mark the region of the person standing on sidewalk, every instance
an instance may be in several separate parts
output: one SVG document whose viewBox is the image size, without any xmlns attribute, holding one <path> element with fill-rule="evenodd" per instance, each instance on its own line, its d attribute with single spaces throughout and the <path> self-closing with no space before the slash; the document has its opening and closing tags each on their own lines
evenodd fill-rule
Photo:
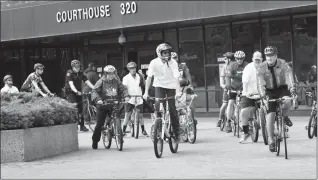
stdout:
<svg viewBox="0 0 318 180">
<path fill-rule="evenodd" d="M 3 88 L 1 90 L 1 95 L 6 93 L 10 94 L 19 93 L 19 89 L 18 91 L 17 87 L 13 86 L 13 79 L 11 75 L 6 75 L 5 77 L 4 75 L 3 81 L 5 84 Z"/>
<path fill-rule="evenodd" d="M 67 99 L 70 103 L 77 103 L 78 115 L 79 113 L 80 121 L 79 123 L 80 127 L 80 131 L 84 131 L 84 132 L 88 131 L 84 124 L 84 119 L 82 115 L 81 116 L 82 110 L 82 81 L 92 89 L 95 88 L 83 73 L 84 72 L 80 71 L 81 65 L 80 61 L 76 60 L 71 60 L 71 65 L 72 69 L 68 70 L 66 74 L 65 84 L 65 88 Z"/>
</svg>

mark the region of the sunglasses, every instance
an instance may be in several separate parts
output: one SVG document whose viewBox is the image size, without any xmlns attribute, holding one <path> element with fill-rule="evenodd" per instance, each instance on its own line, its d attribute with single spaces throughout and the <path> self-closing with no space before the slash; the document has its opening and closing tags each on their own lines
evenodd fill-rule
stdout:
<svg viewBox="0 0 318 180">
<path fill-rule="evenodd" d="M 244 60 L 244 58 L 235 58 L 235 60 Z"/>
</svg>

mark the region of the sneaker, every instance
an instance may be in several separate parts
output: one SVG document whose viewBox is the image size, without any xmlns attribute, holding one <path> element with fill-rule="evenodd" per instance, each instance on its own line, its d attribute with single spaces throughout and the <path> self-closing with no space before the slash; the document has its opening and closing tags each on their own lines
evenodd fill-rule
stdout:
<svg viewBox="0 0 318 180">
<path fill-rule="evenodd" d="M 86 132 L 89 131 L 85 126 L 81 126 L 83 127 L 80 127 L 80 131 Z"/>
<path fill-rule="evenodd" d="M 246 141 L 250 136 L 250 134 L 244 134 L 239 141 L 239 143 L 242 143 Z"/>
<path fill-rule="evenodd" d="M 97 149 L 98 147 L 98 143 L 93 141 L 92 147 L 93 149 Z"/>
<path fill-rule="evenodd" d="M 222 120 L 219 120 L 217 123 L 217 127 L 220 127 L 221 125 Z"/>
<path fill-rule="evenodd" d="M 270 144 L 269 145 L 269 149 L 271 152 L 275 152 L 276 150 L 275 143 L 274 142 Z"/>
<path fill-rule="evenodd" d="M 289 117 L 287 116 L 285 116 L 284 119 L 286 125 L 290 127 L 294 125 L 293 124 Z"/>
<path fill-rule="evenodd" d="M 232 132 L 232 128 L 230 124 L 228 124 L 226 129 L 226 133 L 228 133 Z"/>
<path fill-rule="evenodd" d="M 145 130 L 141 133 L 145 136 L 148 137 L 149 137 L 149 136 Z"/>
</svg>

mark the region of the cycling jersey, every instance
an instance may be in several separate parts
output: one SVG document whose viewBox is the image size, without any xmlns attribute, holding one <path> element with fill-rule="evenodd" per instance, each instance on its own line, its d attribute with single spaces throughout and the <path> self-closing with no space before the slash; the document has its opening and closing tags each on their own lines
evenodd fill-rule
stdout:
<svg viewBox="0 0 318 180">
<path fill-rule="evenodd" d="M 84 82 L 88 79 L 87 78 L 82 71 L 81 71 L 77 73 L 72 70 L 68 70 L 66 74 L 65 83 L 65 88 L 67 92 L 74 92 L 71 89 L 70 85 L 69 84 L 70 80 L 71 82 L 72 80 L 75 87 L 78 91 L 81 91 L 82 89 L 82 82 Z"/>
<path fill-rule="evenodd" d="M 30 74 L 27 78 L 23 84 L 21 88 L 21 91 L 26 91 L 30 92 L 35 90 L 35 87 L 33 87 L 32 81 L 35 81 L 36 83 L 40 83 L 44 81 L 42 80 L 41 76 L 34 72 Z"/>
<path fill-rule="evenodd" d="M 116 99 L 126 97 L 130 96 L 129 95 L 127 89 L 117 78 L 111 80 L 107 80 L 105 74 L 102 78 L 97 81 L 94 87 L 94 89 L 92 93 L 92 100 L 96 102 L 99 100 L 105 100 L 110 98 L 112 99 Z"/>
<path fill-rule="evenodd" d="M 287 85 L 289 89 L 293 87 L 294 87 L 294 78 L 292 70 L 288 65 L 285 60 L 281 59 L 278 58 L 275 65 L 271 67 L 270 68 L 265 60 L 259 67 L 257 74 L 259 81 L 259 88 L 261 95 L 265 95 L 265 89 L 269 90 L 278 89 Z"/>
<path fill-rule="evenodd" d="M 248 63 L 247 62 L 243 62 L 240 66 L 237 62 L 234 62 L 230 64 L 226 70 L 226 85 L 229 86 L 234 90 L 242 90 L 242 77 L 243 71 L 245 67 Z"/>
<path fill-rule="evenodd" d="M 231 60 L 229 63 L 225 63 L 221 70 L 220 75 L 220 86 L 223 87 L 227 84 L 226 83 L 225 78 L 227 69 L 231 63 L 233 63 Z"/>
</svg>

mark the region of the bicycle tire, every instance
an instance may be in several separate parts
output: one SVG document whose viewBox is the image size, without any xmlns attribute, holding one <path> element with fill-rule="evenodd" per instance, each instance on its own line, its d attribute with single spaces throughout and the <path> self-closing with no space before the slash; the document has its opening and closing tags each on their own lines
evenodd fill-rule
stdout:
<svg viewBox="0 0 318 180">
<path fill-rule="evenodd" d="M 154 128 L 154 138 L 153 142 L 154 144 L 154 149 L 155 155 L 157 158 L 161 158 L 161 157 L 163 153 L 163 140 L 161 136 L 162 130 L 162 119 L 158 119 L 155 121 Z M 159 152 L 158 149 L 158 142 L 160 146 Z"/>
<path fill-rule="evenodd" d="M 134 114 L 135 118 L 135 123 L 134 124 L 135 128 L 134 128 L 136 131 L 134 135 L 135 135 L 135 139 L 138 139 L 139 135 L 139 130 L 140 126 L 139 128 L 140 123 L 139 116 L 139 110 L 136 110 Z"/>
<path fill-rule="evenodd" d="M 257 142 L 258 141 L 259 133 L 258 122 L 260 121 L 257 121 L 257 117 L 259 117 L 259 113 L 257 109 L 256 109 L 253 121 L 252 122 L 252 128 L 253 132 L 251 136 L 253 142 Z"/>
<path fill-rule="evenodd" d="M 260 120 L 261 124 L 262 134 L 265 146 L 266 145 L 268 145 L 268 135 L 266 123 L 266 118 L 265 113 L 263 108 L 260 108 L 259 113 Z"/>
<path fill-rule="evenodd" d="M 154 124 L 152 124 L 150 132 L 150 137 L 152 141 L 153 143 L 154 141 Z"/>
<path fill-rule="evenodd" d="M 223 114 L 222 119 L 220 127 L 220 130 L 223 131 L 227 121 L 226 115 L 225 117 Z"/>
<path fill-rule="evenodd" d="M 308 138 L 310 139 L 314 138 L 312 137 L 316 134 L 315 130 L 316 132 L 315 123 L 315 118 L 317 118 L 315 114 L 314 114 L 312 115 L 311 115 L 309 120 L 308 127 Z M 312 132 L 311 130 L 312 128 Z"/>
<path fill-rule="evenodd" d="M 288 159 L 288 155 L 287 144 L 287 139 L 286 132 L 287 134 L 286 130 L 286 126 L 284 122 L 282 126 L 283 128 L 282 129 L 283 133 L 283 137 L 285 149 L 285 159 Z"/>
<path fill-rule="evenodd" d="M 281 137 L 280 138 L 281 134 L 280 130 L 281 132 L 280 124 L 281 126 L 281 121 L 279 121 L 276 119 L 277 130 L 277 134 L 275 135 L 276 145 L 276 155 L 279 156 L 280 151 L 280 147 Z"/>
<path fill-rule="evenodd" d="M 103 127 L 102 134 L 103 143 L 105 148 L 108 149 L 111 147 L 112 141 L 112 134 L 111 130 L 106 131 Z M 107 137 L 107 142 L 106 140 Z"/>
<path fill-rule="evenodd" d="M 175 137 L 170 136 L 168 139 L 169 144 L 169 148 L 172 153 L 177 153 L 178 149 L 178 145 L 180 144 L 175 141 Z M 172 134 L 171 129 L 170 127 L 170 134 Z M 174 146 L 175 144 L 175 148 Z"/>
<path fill-rule="evenodd" d="M 91 126 L 92 124 L 93 117 L 96 117 L 96 112 L 94 111 L 94 107 L 91 106 L 93 105 L 89 105 L 88 108 L 88 113 L 89 111 L 88 115 L 89 123 L 88 121 L 89 130 L 90 128 L 92 132 L 94 132 L 94 128 Z"/>
<path fill-rule="evenodd" d="M 183 142 L 187 142 L 188 140 L 188 136 L 187 127 L 186 129 L 187 124 L 184 122 L 187 122 L 187 120 L 183 120 L 187 117 L 185 115 L 181 115 L 180 117 L 179 115 L 180 127 L 181 128 L 185 131 L 181 134 L 181 138 Z"/>
<path fill-rule="evenodd" d="M 187 130 L 188 134 L 188 141 L 192 144 L 194 144 L 196 140 L 197 136 L 197 128 L 195 123 L 193 119 L 191 118 L 193 117 L 189 117 L 189 119 L 191 119 Z M 190 127 L 192 127 L 193 133 L 193 140 L 190 136 L 190 133 L 191 131 Z"/>
<path fill-rule="evenodd" d="M 120 121 L 118 123 L 120 124 L 116 125 L 118 124 L 116 123 L 113 123 L 113 129 L 115 133 L 115 140 L 118 151 L 122 151 L 123 147 L 123 133 L 121 128 Z"/>
<path fill-rule="evenodd" d="M 231 126 L 233 133 L 233 135 L 236 136 L 236 117 L 234 117 L 232 121 L 231 119 L 231 123 L 230 121 L 231 124 Z"/>
<path fill-rule="evenodd" d="M 315 137 L 317 137 L 317 116 L 315 116 Z"/>
</svg>

